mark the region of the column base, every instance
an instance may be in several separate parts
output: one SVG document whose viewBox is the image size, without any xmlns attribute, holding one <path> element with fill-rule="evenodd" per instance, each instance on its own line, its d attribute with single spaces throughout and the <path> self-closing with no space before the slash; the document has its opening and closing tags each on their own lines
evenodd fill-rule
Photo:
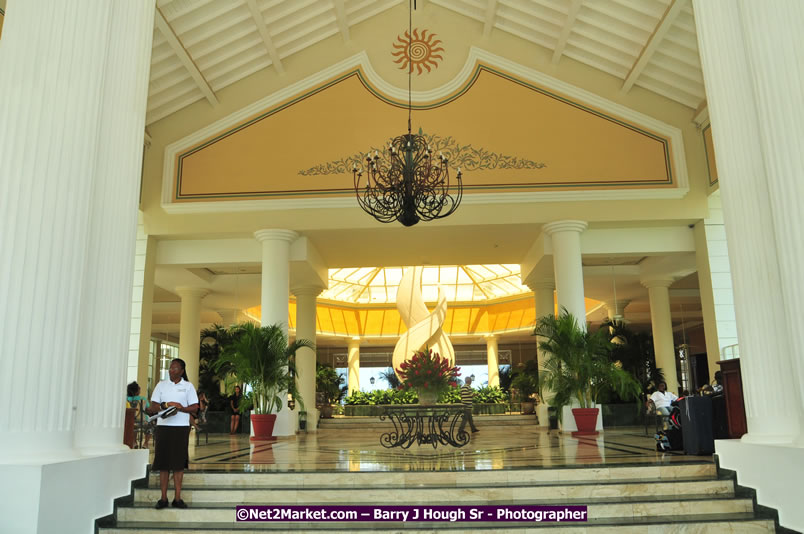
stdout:
<svg viewBox="0 0 804 534">
<path fill-rule="evenodd" d="M 0 464 L 0 513 L 4 528 L 11 532 L 26 534 L 58 532 L 93 533 L 95 520 L 113 513 L 113 500 L 131 493 L 131 481 L 145 477 L 148 458 L 148 450 L 128 450 L 124 452 L 50 463 Z"/>
<path fill-rule="evenodd" d="M 764 434 L 750 433 L 750 432 L 741 436 L 740 441 L 747 444 L 761 445 L 792 446 L 796 439 L 796 435 L 786 434 Z"/>
<path fill-rule="evenodd" d="M 549 427 L 549 420 L 548 405 L 543 402 L 538 404 L 536 410 L 539 424 L 537 426 L 544 427 Z"/>
<path fill-rule="evenodd" d="M 800 476 L 804 469 L 804 448 L 800 447 L 748 443 L 742 440 L 715 440 L 715 451 L 721 467 L 736 471 L 738 484 L 755 489 L 758 504 L 776 509 L 779 514 L 779 521 L 781 526 L 799 531 L 804 531 L 804 509 L 801 505 L 800 492 L 795 489 L 801 484 Z"/>
</svg>

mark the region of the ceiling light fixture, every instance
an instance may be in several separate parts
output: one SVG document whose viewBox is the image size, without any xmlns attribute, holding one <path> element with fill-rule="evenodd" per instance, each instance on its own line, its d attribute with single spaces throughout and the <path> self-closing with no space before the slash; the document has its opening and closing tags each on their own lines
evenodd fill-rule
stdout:
<svg viewBox="0 0 804 534">
<path fill-rule="evenodd" d="M 382 158 L 376 149 L 373 156 L 369 153 L 365 159 L 366 169 L 353 165 L 354 186 L 358 202 L 361 208 L 382 223 L 400 222 L 405 226 L 415 225 L 421 220 L 428 221 L 446 217 L 454 212 L 460 204 L 462 196 L 462 172 L 457 168 L 457 185 L 451 186 L 449 174 L 448 158 L 440 153 L 434 159 L 431 149 L 420 128 L 417 135 L 412 135 L 411 124 L 412 102 L 412 62 L 409 62 L 408 77 L 409 84 L 408 119 L 408 133 L 394 138 L 383 151 Z M 415 0 L 409 0 L 409 35 L 412 35 L 412 12 L 415 8 Z M 450 196 L 451 187 L 456 189 L 456 197 Z M 366 175 L 365 183 L 361 182 L 365 171 Z"/>
</svg>

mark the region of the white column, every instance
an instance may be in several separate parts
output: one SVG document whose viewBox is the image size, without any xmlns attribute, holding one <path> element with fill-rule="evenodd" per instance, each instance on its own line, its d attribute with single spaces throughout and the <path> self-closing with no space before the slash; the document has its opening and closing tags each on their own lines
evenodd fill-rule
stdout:
<svg viewBox="0 0 804 534">
<path fill-rule="evenodd" d="M 348 393 L 350 395 L 357 391 L 360 391 L 359 375 L 360 367 L 360 340 L 357 336 L 348 340 Z"/>
<path fill-rule="evenodd" d="M 709 371 L 709 375 L 712 379 L 720 367 L 717 363 L 723 356 L 723 348 L 738 344 L 736 320 L 734 306 L 734 297 L 727 241 L 720 194 L 719 190 L 709 195 L 707 202 L 709 210 L 709 216 L 695 225 L 694 231 L 696 251 L 696 257 Z"/>
<path fill-rule="evenodd" d="M 93 518 L 108 514 L 113 498 L 127 493 L 131 478 L 143 475 L 148 456 L 139 451 L 112 454 L 121 440 L 138 194 L 153 24 L 154 3 L 75 1 L 68 5 L 29 1 L 13 5 L 14 16 L 6 18 L 0 48 L 0 250 L 0 339 L 4 340 L 0 363 L 0 515 L 9 532 L 91 531 Z M 85 430 L 104 453 L 101 457 L 86 448 Z M 42 510 L 70 510 L 66 513 L 46 513 Z M 67 486 L 70 492 L 52 491 Z"/>
<path fill-rule="evenodd" d="M 555 310 L 555 302 L 554 295 L 555 283 L 550 279 L 541 279 L 543 280 L 529 281 L 526 282 L 529 288 L 534 291 L 535 303 L 535 314 L 536 320 L 546 315 L 554 314 Z M 543 399 L 537 407 L 537 415 L 540 426 L 545 427 L 549 426 L 549 421 L 548 406 L 546 400 L 553 396 L 550 391 L 542 390 Z M 540 372 L 544 363 L 544 355 L 541 350 L 537 350 L 537 359 Z"/>
<path fill-rule="evenodd" d="M 179 347 L 179 356 L 185 363 L 188 380 L 198 390 L 200 342 L 200 321 L 201 301 L 210 291 L 204 288 L 182 286 L 176 288 L 176 292 L 181 298 L 180 332 Z"/>
<path fill-rule="evenodd" d="M 316 405 L 316 351 L 311 348 L 304 347 L 297 352 L 296 363 L 299 391 L 304 402 L 307 415 L 307 431 L 313 431 L 317 430 L 318 412 Z M 324 290 L 320 286 L 306 286 L 292 289 L 293 293 L 296 297 L 296 340 L 302 339 L 316 343 L 316 297 Z M 296 414 L 300 411 L 297 404 Z"/>
<path fill-rule="evenodd" d="M 676 369 L 676 361 L 669 296 L 669 287 L 674 281 L 670 279 L 648 279 L 640 281 L 649 290 L 650 311 L 653 341 L 656 363 L 663 371 L 668 391 L 679 393 L 679 384 Z"/>
<path fill-rule="evenodd" d="M 4 26 L 0 82 L 0 241 L 3 252 L 0 263 L 0 326 L 5 354 L 0 363 L 0 401 L 6 407 L 0 414 L 0 456 L 31 455 L 46 450 L 70 453 L 79 402 L 77 391 L 88 383 L 78 375 L 79 364 L 86 372 L 102 355 L 78 350 L 92 336 L 109 364 L 90 372 L 106 382 L 100 390 L 92 388 L 93 405 L 111 403 L 98 420 L 107 433 L 118 434 L 123 411 L 124 371 L 128 334 L 139 178 L 153 6 L 121 6 L 84 1 L 75 4 L 43 7 L 39 2 L 21 2 Z M 117 17 L 129 17 L 129 25 L 123 28 Z"/>
<path fill-rule="evenodd" d="M 255 232 L 255 236 L 262 246 L 261 307 L 261 326 L 276 325 L 281 326 L 287 336 L 288 330 L 289 306 L 289 264 L 290 244 L 298 238 L 298 234 L 294 231 L 281 229 L 266 229 Z M 282 408 L 277 415 L 274 431 L 274 436 L 290 436 L 295 435 L 297 424 L 297 419 L 292 417 L 285 401 L 287 392 L 280 394 L 284 404 Z"/>
<path fill-rule="evenodd" d="M 576 319 L 581 328 L 586 329 L 586 314 L 580 241 L 580 235 L 588 226 L 585 221 L 567 220 L 545 224 L 542 230 L 552 238 L 555 283 L 560 316 L 562 308 L 566 308 Z"/>
<path fill-rule="evenodd" d="M 801 173 L 803 166 L 801 144 L 804 133 L 804 104 L 801 89 L 803 48 L 799 33 L 804 20 L 804 5 L 796 0 L 779 0 L 768 3 L 709 1 L 695 1 L 696 24 L 720 179 L 720 189 L 731 268 L 748 430 L 742 440 L 754 443 L 791 443 L 804 428 L 801 387 L 804 377 L 800 353 L 802 334 L 796 318 L 804 290 L 800 270 L 804 255 L 800 203 L 804 195 Z"/>
<path fill-rule="evenodd" d="M 500 383 L 499 374 L 498 340 L 497 336 L 491 335 L 486 336 L 488 373 L 488 387 L 499 387 Z"/>
</svg>

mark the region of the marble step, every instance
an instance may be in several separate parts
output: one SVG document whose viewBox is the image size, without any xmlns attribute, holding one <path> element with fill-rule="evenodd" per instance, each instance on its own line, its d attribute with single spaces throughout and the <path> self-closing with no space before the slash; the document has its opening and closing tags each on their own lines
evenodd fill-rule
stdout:
<svg viewBox="0 0 804 534">
<path fill-rule="evenodd" d="M 391 504 L 401 502 L 412 505 L 423 504 L 451 504 L 456 502 L 477 504 L 489 501 L 524 504 L 536 501 L 563 499 L 579 499 L 612 498 L 624 496 L 668 496 L 701 495 L 734 496 L 734 486 L 731 480 L 648 481 L 626 482 L 573 483 L 544 485 L 516 485 L 461 487 L 420 487 L 412 486 L 383 488 L 369 487 L 358 489 L 351 487 L 263 488 L 257 489 L 241 488 L 217 488 L 183 486 L 182 497 L 187 503 L 278 504 L 330 503 L 337 504 Z M 135 489 L 134 503 L 154 503 L 160 498 L 161 492 L 158 488 Z"/>
<path fill-rule="evenodd" d="M 378 472 L 264 472 L 241 473 L 185 471 L 182 485 L 186 488 L 232 487 L 267 488 L 301 488 L 308 487 L 323 488 L 405 487 L 444 486 L 515 484 L 545 484 L 576 481 L 626 481 L 641 480 L 712 479 L 716 477 L 716 466 L 711 462 L 652 465 L 576 467 L 462 471 L 400 471 Z M 152 473 L 148 483 L 151 488 L 159 488 L 159 473 Z"/>
<path fill-rule="evenodd" d="M 554 532 L 564 534 L 581 534 L 589 532 L 596 534 L 704 534 L 727 532 L 733 534 L 753 534 L 774 532 L 774 522 L 751 513 L 722 516 L 714 514 L 699 515 L 693 514 L 670 521 L 666 516 L 631 519 L 623 518 L 599 519 L 577 524 L 488 522 L 468 523 L 374 523 L 370 522 L 354 523 L 236 523 L 232 521 L 199 525 L 191 523 L 168 522 L 165 518 L 160 523 L 120 522 L 116 527 L 106 527 L 99 530 L 100 534 L 163 534 L 170 533 L 193 534 L 227 534 L 233 532 L 291 533 L 306 532 L 325 532 L 330 534 L 379 533 L 399 532 L 407 534 L 422 534 L 443 530 L 453 534 L 466 534 L 486 531 L 498 534 L 520 534 L 530 532 Z M 192 513 L 191 509 L 182 513 Z"/>
<path fill-rule="evenodd" d="M 739 514 L 752 512 L 754 503 L 749 499 L 708 498 L 704 496 L 697 499 L 635 502 L 620 502 L 596 504 L 592 502 L 587 503 L 589 519 L 603 519 L 624 518 L 631 519 L 643 517 L 667 517 L 672 518 L 694 514 Z M 206 503 L 196 503 L 186 510 L 179 510 L 172 508 L 157 510 L 150 503 L 140 506 L 118 508 L 118 520 L 128 522 L 152 522 L 163 521 L 189 523 L 235 522 L 235 505 L 243 503 L 234 503 L 228 506 L 215 502 L 214 504 Z M 462 505 L 484 504 L 490 502 L 486 500 L 473 503 L 469 501 L 461 501 Z M 280 504 L 272 501 L 263 501 L 265 503 Z M 349 505 L 361 505 L 358 501 Z M 366 502 L 362 504 L 376 504 Z"/>
</svg>

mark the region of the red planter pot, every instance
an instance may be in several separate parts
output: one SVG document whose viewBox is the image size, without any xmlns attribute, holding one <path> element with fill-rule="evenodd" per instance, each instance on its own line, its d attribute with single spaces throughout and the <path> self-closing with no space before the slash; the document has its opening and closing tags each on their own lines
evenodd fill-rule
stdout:
<svg viewBox="0 0 804 534">
<path fill-rule="evenodd" d="M 251 441 L 272 441 L 276 439 L 272 434 L 276 420 L 276 414 L 251 414 L 250 419 L 255 435 L 250 438 Z"/>
<path fill-rule="evenodd" d="M 572 436 L 597 435 L 596 426 L 599 408 L 573 408 L 572 410 L 578 431 L 572 432 Z"/>
</svg>

